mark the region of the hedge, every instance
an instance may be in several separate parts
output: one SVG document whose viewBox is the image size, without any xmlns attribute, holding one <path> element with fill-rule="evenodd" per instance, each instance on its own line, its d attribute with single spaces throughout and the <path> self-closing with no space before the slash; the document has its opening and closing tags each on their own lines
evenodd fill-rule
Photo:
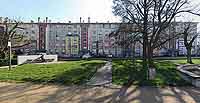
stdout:
<svg viewBox="0 0 200 103">
<path fill-rule="evenodd" d="M 7 59 L 0 59 L 0 66 L 8 66 L 9 64 L 9 60 Z M 12 59 L 12 62 L 11 60 L 12 65 L 17 65 L 17 59 Z"/>
</svg>

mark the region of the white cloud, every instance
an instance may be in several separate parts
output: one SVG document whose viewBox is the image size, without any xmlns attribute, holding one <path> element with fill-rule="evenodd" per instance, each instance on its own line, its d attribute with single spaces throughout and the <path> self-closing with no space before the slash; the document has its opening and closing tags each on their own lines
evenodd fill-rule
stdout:
<svg viewBox="0 0 200 103">
<path fill-rule="evenodd" d="M 107 22 L 108 20 L 113 21 L 118 21 L 118 20 L 114 15 L 113 17 L 112 8 L 112 0 L 79 0 L 81 1 L 80 4 L 81 4 L 80 7 L 80 14 L 83 18 L 84 16 L 84 19 L 87 19 L 87 17 L 91 17 L 91 21 L 94 22 L 98 21 L 99 22 Z"/>
</svg>

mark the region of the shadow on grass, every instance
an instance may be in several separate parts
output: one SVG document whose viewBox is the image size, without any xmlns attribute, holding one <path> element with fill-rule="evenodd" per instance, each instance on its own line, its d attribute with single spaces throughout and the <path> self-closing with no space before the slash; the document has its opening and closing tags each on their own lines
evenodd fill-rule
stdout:
<svg viewBox="0 0 200 103">
<path fill-rule="evenodd" d="M 145 81 L 145 73 L 144 75 L 145 71 L 142 69 L 140 68 L 142 68 L 140 64 L 141 63 L 135 63 L 134 61 L 130 60 L 116 60 L 118 61 L 113 61 L 113 72 L 112 70 L 113 76 L 113 82 L 116 84 L 124 85 L 137 84 L 143 81 L 144 79 Z"/>
<path fill-rule="evenodd" d="M 142 86 L 187 86 L 191 85 L 189 83 L 184 81 L 179 75 L 178 71 L 176 70 L 176 66 L 173 62 L 167 61 L 156 61 L 154 62 L 156 69 L 156 75 L 155 79 L 151 80 L 146 80 L 146 70 L 143 70 L 141 61 L 134 62 L 130 60 L 119 60 L 113 62 L 113 81 L 115 84 L 119 84 L 121 85 L 128 84 L 131 80 L 133 83 L 134 84 Z"/>
<path fill-rule="evenodd" d="M 191 84 L 185 81 L 180 77 L 179 73 L 176 69 L 176 65 L 172 62 L 168 61 L 158 61 L 160 62 L 155 62 L 156 67 L 157 69 L 157 73 L 156 80 L 161 81 L 162 83 L 162 85 L 177 86 L 190 86 Z"/>
</svg>

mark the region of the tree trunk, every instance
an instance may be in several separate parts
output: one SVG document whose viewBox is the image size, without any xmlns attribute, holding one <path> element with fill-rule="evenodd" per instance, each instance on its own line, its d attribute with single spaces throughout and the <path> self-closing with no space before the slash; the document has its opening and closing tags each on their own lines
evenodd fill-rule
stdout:
<svg viewBox="0 0 200 103">
<path fill-rule="evenodd" d="M 148 50 L 148 25 L 147 27 L 148 23 L 148 14 L 147 10 L 148 12 L 147 8 L 148 10 L 147 5 L 147 0 L 144 0 L 144 9 L 143 7 L 144 12 L 144 16 L 143 21 L 144 19 L 143 26 L 143 68 L 146 72 L 146 79 L 149 80 L 148 64 L 147 58 L 148 60 L 147 56 L 148 58 L 148 52 L 147 54 Z"/>
<path fill-rule="evenodd" d="M 185 49 L 187 49 L 187 63 L 188 63 L 192 64 L 191 52 L 191 48 L 189 47 Z"/>
<path fill-rule="evenodd" d="M 136 43 L 134 42 L 132 46 L 132 59 L 135 60 L 135 47 Z"/>
<path fill-rule="evenodd" d="M 149 80 L 149 66 L 148 63 L 149 65 L 148 61 L 149 57 L 148 59 L 149 55 L 148 57 L 148 47 L 149 49 L 148 42 L 148 38 L 147 33 L 144 37 L 143 51 L 143 69 L 146 73 L 146 75 L 145 75 L 147 80 Z"/>
<path fill-rule="evenodd" d="M 148 70 L 149 79 L 152 80 L 154 79 L 156 75 L 156 71 L 153 61 L 153 50 L 151 46 L 152 45 L 149 45 L 148 50 L 148 67 L 149 65 Z"/>
<path fill-rule="evenodd" d="M 148 63 L 149 67 L 154 67 L 153 62 L 153 58 L 152 60 L 153 56 L 153 50 L 149 42 L 148 46 L 149 44 L 148 49 L 148 53 L 147 51 L 148 55 Z"/>
<path fill-rule="evenodd" d="M 148 59 L 147 61 L 148 57 L 147 59 L 148 55 L 147 57 L 147 51 L 148 45 L 147 47 L 148 41 L 148 39 L 146 39 L 145 33 L 143 36 L 143 70 L 146 71 L 146 78 L 148 81 L 148 74 L 149 76 L 148 71 Z"/>
</svg>

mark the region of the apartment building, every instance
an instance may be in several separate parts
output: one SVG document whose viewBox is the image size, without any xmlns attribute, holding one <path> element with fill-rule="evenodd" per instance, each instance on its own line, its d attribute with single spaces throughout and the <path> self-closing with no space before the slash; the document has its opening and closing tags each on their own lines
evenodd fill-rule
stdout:
<svg viewBox="0 0 200 103">
<path fill-rule="evenodd" d="M 74 45 L 79 45 L 80 45 L 80 38 L 81 28 L 80 24 L 76 23 L 77 24 L 67 23 L 47 23 L 46 38 L 46 49 L 48 53 L 53 54 L 66 55 L 77 54 L 77 51 L 75 51 L 75 53 L 67 51 L 73 49 L 69 47 L 74 47 Z M 79 47 L 80 46 L 76 46 L 78 47 L 76 49 L 80 50 Z M 77 40 L 76 42 L 72 42 L 73 40 Z M 75 44 L 72 44 L 73 43 Z"/>
<path fill-rule="evenodd" d="M 0 26 L 0 33 L 3 33 L 4 31 L 4 27 L 2 26 Z"/>
<path fill-rule="evenodd" d="M 90 24 L 90 25 L 88 29 L 89 33 L 89 50 L 95 54 L 97 55 L 110 54 L 117 55 L 118 52 L 118 55 L 120 51 L 116 49 L 116 47 L 114 45 L 114 38 L 110 37 L 109 34 L 117 29 L 119 25 L 118 23 L 94 23 Z"/>
<path fill-rule="evenodd" d="M 160 48 L 154 51 L 156 52 L 155 55 L 158 56 L 166 56 L 164 55 L 169 56 L 167 55 L 172 56 L 183 56 L 187 54 L 187 51 L 185 47 L 184 42 L 183 35 L 175 37 L 175 35 L 180 34 L 178 33 L 183 33 L 185 28 L 190 24 L 191 27 L 190 28 L 189 32 L 188 41 L 191 40 L 192 37 L 197 34 L 197 28 L 198 22 L 173 22 L 166 30 L 166 35 L 163 36 L 166 36 L 168 38 L 172 38 L 172 39 L 165 43 L 162 47 L 163 48 Z M 194 43 L 193 44 L 192 54 L 195 55 L 197 52 L 198 47 L 197 44 L 198 39 L 195 39 Z M 173 38 L 174 37 L 176 38 Z"/>
<path fill-rule="evenodd" d="M 181 32 L 182 31 L 183 33 L 184 27 L 185 29 L 187 25 L 190 25 L 190 29 L 189 31 L 190 33 L 188 37 L 188 43 L 192 38 L 193 36 L 197 35 L 197 27 L 198 23 L 197 22 L 189 23 L 191 22 L 187 22 L 185 23 L 177 23 L 177 24 L 176 28 L 177 32 Z M 176 44 L 177 44 L 176 46 L 178 47 L 176 47 L 179 51 L 179 55 L 186 55 L 187 53 L 187 51 L 184 45 L 184 41 L 183 37 L 179 37 L 181 38 L 177 39 Z M 198 50 L 197 52 L 198 48 L 198 38 L 196 39 L 195 40 L 192 45 L 193 45 L 192 52 L 193 55 L 197 54 Z"/>
<path fill-rule="evenodd" d="M 113 56 L 120 57 L 129 57 L 133 55 L 134 52 L 136 56 L 142 56 L 142 46 L 140 43 L 136 43 L 136 44 L 133 48 L 132 44 L 130 47 L 126 47 L 120 46 L 115 44 L 115 39 L 109 36 L 110 33 L 116 30 L 117 30 L 120 25 L 120 23 L 90 23 L 90 18 L 88 18 L 88 22 L 86 23 L 82 22 L 82 20 L 80 17 L 80 23 L 71 23 L 71 20 L 67 23 L 50 23 L 47 18 L 42 22 L 41 23 L 40 18 L 38 18 L 38 22 L 36 23 L 31 22 L 29 23 L 23 23 L 19 25 L 25 29 L 21 30 L 21 29 L 17 30 L 17 33 L 24 35 L 24 38 L 28 41 L 29 41 L 28 45 L 22 45 L 19 49 L 25 52 L 29 53 L 38 50 L 46 50 L 47 53 L 52 54 L 57 54 L 61 56 L 76 56 L 84 54 L 89 52 L 93 54 L 100 55 L 105 55 L 112 54 Z M 184 55 L 186 54 L 186 50 L 183 43 L 183 38 L 181 37 L 179 38 L 175 38 L 166 43 L 164 47 L 166 47 L 156 50 L 155 51 L 155 55 L 158 56 L 162 56 L 166 54 L 170 49 L 178 52 L 177 55 Z M 184 23 L 182 22 L 176 22 L 171 25 L 166 32 L 172 36 L 176 33 L 180 32 L 184 30 Z M 195 23 L 191 23 L 192 28 L 191 36 L 197 33 L 197 23 L 193 22 Z M 193 53 L 194 55 L 197 51 L 197 41 L 196 39 L 194 43 Z M 176 53 L 171 53 L 174 54 Z"/>
<path fill-rule="evenodd" d="M 29 53 L 31 52 L 35 52 L 38 48 L 36 47 L 40 44 L 38 44 L 39 40 L 39 29 L 37 24 L 33 23 L 22 23 L 24 24 L 19 24 L 18 27 L 22 28 L 20 29 L 16 29 L 16 34 L 24 36 L 23 37 L 23 38 L 21 41 L 17 41 L 17 42 L 13 40 L 12 41 L 12 45 L 14 50 L 19 50 L 23 52 Z M 9 24 L 10 27 L 14 25 L 10 24 Z"/>
</svg>

